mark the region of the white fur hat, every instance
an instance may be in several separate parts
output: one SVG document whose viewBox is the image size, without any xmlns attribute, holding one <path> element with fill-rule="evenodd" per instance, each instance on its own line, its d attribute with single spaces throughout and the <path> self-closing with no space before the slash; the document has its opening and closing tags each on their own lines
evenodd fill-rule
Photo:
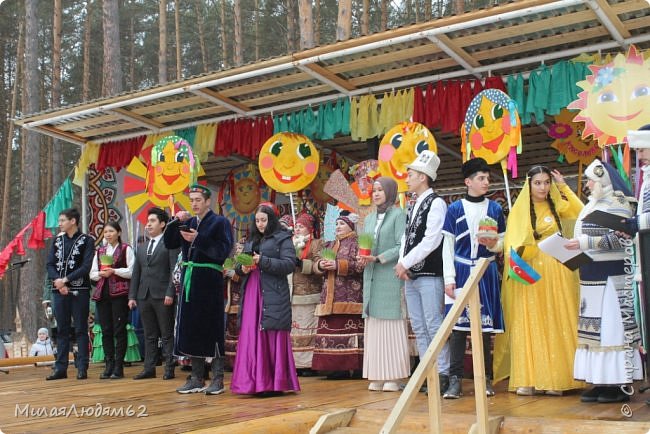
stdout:
<svg viewBox="0 0 650 434">
<path fill-rule="evenodd" d="M 440 164 L 440 158 L 432 151 L 426 150 L 421 152 L 419 156 L 410 164 L 406 167 L 408 168 L 425 174 L 435 181 L 437 176 L 437 171 Z"/>
<path fill-rule="evenodd" d="M 647 125 L 640 128 L 640 130 L 636 131 L 631 130 L 627 132 L 628 143 L 631 148 L 650 148 L 650 125 Z"/>
<path fill-rule="evenodd" d="M 609 174 L 605 167 L 601 161 L 597 159 L 593 160 L 584 171 L 586 177 L 595 182 L 599 182 L 604 186 L 608 186 L 612 184 Z"/>
</svg>

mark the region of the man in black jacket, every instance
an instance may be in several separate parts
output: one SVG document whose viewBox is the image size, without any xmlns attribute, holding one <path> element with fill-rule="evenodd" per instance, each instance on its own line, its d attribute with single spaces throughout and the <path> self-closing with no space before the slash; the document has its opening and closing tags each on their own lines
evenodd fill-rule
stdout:
<svg viewBox="0 0 650 434">
<path fill-rule="evenodd" d="M 81 232 L 78 227 L 80 215 L 76 209 L 71 208 L 61 211 L 58 221 L 61 232 L 55 239 L 48 255 L 47 264 L 47 271 L 49 279 L 53 281 L 53 299 L 54 311 L 58 326 L 57 352 L 54 371 L 45 379 L 50 380 L 66 379 L 69 360 L 71 319 L 74 318 L 75 331 L 78 347 L 77 366 L 77 379 L 86 379 L 89 360 L 89 344 L 88 325 L 90 290 L 90 279 L 89 275 L 94 257 L 94 241 L 92 237 Z"/>
<path fill-rule="evenodd" d="M 128 304 L 130 309 L 139 308 L 143 325 L 145 340 L 145 359 L 143 371 L 136 375 L 133 379 L 137 380 L 156 377 L 155 367 L 157 355 L 158 340 L 162 339 L 162 350 L 165 367 L 163 379 L 168 380 L 174 378 L 173 339 L 175 290 L 170 279 L 178 257 L 178 249 L 167 249 L 162 241 L 163 233 L 169 220 L 168 214 L 160 208 L 151 208 L 148 212 L 146 230 L 150 238 L 147 242 L 140 245 L 136 252 L 130 287 Z"/>
</svg>

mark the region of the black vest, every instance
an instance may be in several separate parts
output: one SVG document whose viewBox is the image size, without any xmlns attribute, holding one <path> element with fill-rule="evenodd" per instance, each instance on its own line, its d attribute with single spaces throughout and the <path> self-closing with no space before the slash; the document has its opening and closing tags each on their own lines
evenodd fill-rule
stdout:
<svg viewBox="0 0 650 434">
<path fill-rule="evenodd" d="M 405 242 L 404 255 L 408 254 L 411 250 L 423 240 L 426 229 L 427 216 L 434 200 L 439 197 L 436 193 L 432 193 L 423 200 L 415 215 L 411 212 L 408 213 L 406 223 Z M 431 252 L 425 259 L 414 265 L 409 270 L 411 279 L 415 279 L 423 276 L 443 276 L 443 266 L 442 253 L 443 243 L 441 242 L 438 247 Z"/>
</svg>

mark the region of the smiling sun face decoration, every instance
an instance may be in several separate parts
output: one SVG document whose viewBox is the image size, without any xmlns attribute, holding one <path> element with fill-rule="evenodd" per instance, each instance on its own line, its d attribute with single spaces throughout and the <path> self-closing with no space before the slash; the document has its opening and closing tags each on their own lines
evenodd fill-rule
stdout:
<svg viewBox="0 0 650 434">
<path fill-rule="evenodd" d="M 593 65 L 589 67 L 593 74 L 586 77 L 587 79 L 576 84 L 584 90 L 578 94 L 578 99 L 569 104 L 568 109 L 581 109 L 574 121 L 585 121 L 585 126 L 582 136 L 585 140 L 592 136 L 597 140 L 600 147 L 610 144 L 627 142 L 627 130 L 637 130 L 642 126 L 650 123 L 650 60 L 644 60 L 643 55 L 637 52 L 635 46 L 630 46 L 626 57 L 621 52 L 615 57 L 613 62 L 603 65 Z"/>
<path fill-rule="evenodd" d="M 301 134 L 282 132 L 274 135 L 267 140 L 262 147 L 259 156 L 259 171 L 266 184 L 274 190 L 281 193 L 289 193 L 296 192 L 305 188 L 313 181 L 317 174 L 320 160 L 318 151 L 309 138 Z"/>
<path fill-rule="evenodd" d="M 162 196 L 172 195 L 183 191 L 196 180 L 196 161 L 191 148 L 186 140 L 177 136 L 170 136 L 160 139 L 153 147 L 151 153 L 151 165 L 147 187 L 157 195 Z"/>
<path fill-rule="evenodd" d="M 462 151 L 466 161 L 471 156 L 484 158 L 488 164 L 494 164 L 507 158 L 514 148 L 518 147 L 521 141 L 521 126 L 514 101 L 505 93 L 497 89 L 487 89 L 480 92 L 473 98 L 467 110 L 461 132 L 463 143 Z"/>
<path fill-rule="evenodd" d="M 414 122 L 403 122 L 396 125 L 385 134 L 379 146 L 378 157 L 378 165 L 380 174 L 395 179 L 398 185 L 398 192 L 404 192 L 409 189 L 406 183 L 407 169 L 407 165 L 413 162 L 422 151 L 429 150 L 437 153 L 437 145 L 434 136 L 424 125 Z"/>
</svg>

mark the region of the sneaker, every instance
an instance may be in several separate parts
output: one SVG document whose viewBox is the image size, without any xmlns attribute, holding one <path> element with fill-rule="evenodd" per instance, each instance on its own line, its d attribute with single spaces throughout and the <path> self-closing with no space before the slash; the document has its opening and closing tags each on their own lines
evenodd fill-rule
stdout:
<svg viewBox="0 0 650 434">
<path fill-rule="evenodd" d="M 383 381 L 372 381 L 369 383 L 368 390 L 371 391 L 382 391 L 382 390 L 384 383 Z"/>
<path fill-rule="evenodd" d="M 221 394 L 225 392 L 225 387 L 223 381 L 224 380 L 213 380 L 209 386 L 205 389 L 205 394 L 208 395 L 216 395 Z"/>
<path fill-rule="evenodd" d="M 461 378 L 456 376 L 450 376 L 449 386 L 443 395 L 443 399 L 459 399 L 462 395 L 462 387 Z"/>
<path fill-rule="evenodd" d="M 486 396 L 490 397 L 495 396 L 495 392 L 493 388 L 492 381 L 491 379 L 486 379 Z"/>
<path fill-rule="evenodd" d="M 184 385 L 176 390 L 179 393 L 183 394 L 196 393 L 203 392 L 206 388 L 204 382 L 197 380 L 192 377 L 190 377 Z"/>
<path fill-rule="evenodd" d="M 388 381 L 390 382 L 384 382 L 382 390 L 385 392 L 396 392 L 400 390 L 399 385 L 395 382 Z"/>
</svg>

